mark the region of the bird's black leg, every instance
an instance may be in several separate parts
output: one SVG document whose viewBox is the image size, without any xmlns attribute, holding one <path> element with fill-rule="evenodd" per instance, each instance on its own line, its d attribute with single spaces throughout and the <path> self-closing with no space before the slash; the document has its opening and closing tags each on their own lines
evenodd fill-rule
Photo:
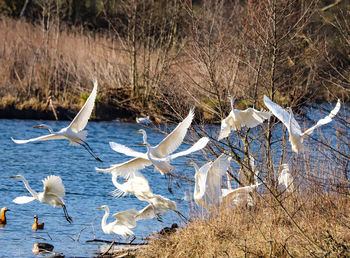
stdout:
<svg viewBox="0 0 350 258">
<path fill-rule="evenodd" d="M 73 221 L 71 217 L 69 216 L 65 205 L 62 206 L 65 216 L 66 220 L 70 223 L 74 222 Z"/>
<path fill-rule="evenodd" d="M 94 153 L 89 145 L 84 141 L 81 142 L 84 142 L 79 144 L 84 147 L 90 154 L 91 155 L 93 156 L 95 160 L 102 162 L 102 160 Z"/>
</svg>

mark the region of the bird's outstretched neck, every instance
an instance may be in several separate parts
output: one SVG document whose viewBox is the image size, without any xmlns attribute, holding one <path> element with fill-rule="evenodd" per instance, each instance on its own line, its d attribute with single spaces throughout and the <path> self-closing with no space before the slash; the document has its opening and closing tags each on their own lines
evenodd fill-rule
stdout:
<svg viewBox="0 0 350 258">
<path fill-rule="evenodd" d="M 21 180 L 22 180 L 22 181 L 24 184 L 26 188 L 29 192 L 34 198 L 37 198 L 38 193 L 31 188 L 27 180 L 21 175 L 16 175 L 18 176 L 9 176 L 12 178 L 17 178 Z"/>
<path fill-rule="evenodd" d="M 51 126 L 44 124 L 40 124 L 42 125 L 34 126 L 32 127 L 35 128 L 44 128 L 48 130 L 51 134 L 55 134 L 55 133 L 52 128 Z"/>
</svg>

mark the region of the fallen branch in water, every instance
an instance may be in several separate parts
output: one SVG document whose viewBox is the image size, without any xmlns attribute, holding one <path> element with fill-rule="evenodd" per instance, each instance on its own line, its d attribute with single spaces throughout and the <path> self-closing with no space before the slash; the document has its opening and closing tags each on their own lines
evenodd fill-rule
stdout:
<svg viewBox="0 0 350 258">
<path fill-rule="evenodd" d="M 131 243 L 119 242 L 115 242 L 114 240 L 114 245 L 147 245 L 147 243 L 146 242 L 142 243 Z M 113 241 L 104 240 L 98 239 L 95 239 L 91 240 L 87 240 L 86 243 L 94 242 L 98 242 L 107 243 L 111 244 Z"/>
</svg>

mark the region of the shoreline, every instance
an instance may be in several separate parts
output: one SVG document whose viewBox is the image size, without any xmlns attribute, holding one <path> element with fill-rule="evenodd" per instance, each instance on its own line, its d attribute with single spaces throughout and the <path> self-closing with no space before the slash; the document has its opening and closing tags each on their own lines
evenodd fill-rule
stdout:
<svg viewBox="0 0 350 258">
<path fill-rule="evenodd" d="M 31 108 L 18 109 L 18 108 L 12 106 L 8 106 L 4 108 L 0 108 L 0 119 L 13 119 L 36 120 L 50 120 L 71 121 L 79 111 L 66 108 L 60 106 L 55 108 L 55 112 L 57 116 L 57 120 L 52 109 L 38 110 Z M 117 120 L 125 122 L 135 122 L 136 116 L 137 118 L 137 113 L 130 110 L 123 109 L 119 109 L 108 105 L 97 104 L 97 106 L 94 110 L 90 119 L 90 121 L 110 121 Z"/>
</svg>

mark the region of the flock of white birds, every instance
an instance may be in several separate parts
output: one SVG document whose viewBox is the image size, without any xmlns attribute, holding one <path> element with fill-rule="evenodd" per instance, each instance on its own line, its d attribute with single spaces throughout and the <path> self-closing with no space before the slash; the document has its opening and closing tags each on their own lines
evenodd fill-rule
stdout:
<svg viewBox="0 0 350 258">
<path fill-rule="evenodd" d="M 97 172 L 111 173 L 112 181 L 116 188 L 113 192 L 114 197 L 120 197 L 130 194 L 135 195 L 140 200 L 149 203 L 146 207 L 139 211 L 132 209 L 116 213 L 112 215 L 115 219 L 112 223 L 107 223 L 107 219 L 110 213 L 109 207 L 105 205 L 95 208 L 105 210 L 101 225 L 103 232 L 107 234 L 113 233 L 121 235 L 125 238 L 133 234 L 132 228 L 136 227 L 136 221 L 155 218 L 161 221 L 161 216 L 169 210 L 175 211 L 181 218 L 186 219 L 178 210 L 175 202 L 163 196 L 153 193 L 147 180 L 139 170 L 151 165 L 163 175 L 171 172 L 175 168 L 170 164 L 173 159 L 204 149 L 209 141 L 208 137 L 201 138 L 189 148 L 183 151 L 174 153 L 177 148 L 181 145 L 194 118 L 194 109 L 191 109 L 186 118 L 156 146 L 152 146 L 148 143 L 146 131 L 142 129 L 135 132 L 143 134 L 143 144 L 147 149 L 146 153 L 142 153 L 120 144 L 113 142 L 108 143 L 114 151 L 132 157 L 128 161 L 118 164 L 113 164 L 108 168 L 95 168 Z M 195 184 L 193 198 L 198 205 L 210 211 L 214 209 L 222 201 L 229 200 L 234 204 L 244 203 L 249 206 L 253 206 L 253 200 L 250 193 L 261 184 L 253 157 L 250 156 L 250 166 L 255 174 L 254 179 L 254 184 L 233 189 L 228 171 L 230 166 L 231 158 L 228 154 L 221 154 L 218 158 L 205 164 L 200 168 L 193 162 L 189 163 L 195 168 Z M 262 123 L 273 114 L 286 126 L 289 133 L 289 139 L 293 151 L 297 153 L 307 148 L 302 144 L 305 137 L 310 134 L 318 127 L 330 122 L 340 109 L 340 100 L 329 115 L 319 121 L 312 127 L 302 133 L 299 125 L 295 119 L 291 109 L 285 110 L 264 95 L 264 103 L 270 111 L 259 111 L 253 108 L 242 110 L 235 109 L 232 96 L 230 96 L 232 109 L 228 116 L 222 120 L 218 140 L 228 137 L 231 131 L 239 130 L 243 127 L 252 128 Z M 70 125 L 56 132 L 49 126 L 44 124 L 33 127 L 49 129 L 50 134 L 26 140 L 16 140 L 11 138 L 16 144 L 23 144 L 31 142 L 61 139 L 67 139 L 71 145 L 82 145 L 97 161 L 101 161 L 86 142 L 87 134 L 84 130 L 93 109 L 96 96 L 98 83 L 94 80 L 94 87 L 89 97 Z M 53 174 L 42 180 L 44 191 L 39 193 L 33 190 L 26 179 L 22 175 L 10 176 L 22 180 L 31 196 L 19 196 L 12 201 L 18 204 L 22 204 L 37 200 L 42 203 L 63 208 L 66 220 L 72 224 L 72 219 L 68 214 L 63 198 L 65 194 L 65 188 L 60 177 Z M 283 168 L 278 178 L 279 184 L 284 185 L 286 191 L 293 191 L 293 178 L 289 170 L 288 164 L 282 164 Z M 227 188 L 222 188 L 222 180 L 225 173 L 227 177 Z M 123 178 L 124 183 L 118 182 L 118 178 Z M 144 122 L 139 119 L 140 123 Z"/>
</svg>

